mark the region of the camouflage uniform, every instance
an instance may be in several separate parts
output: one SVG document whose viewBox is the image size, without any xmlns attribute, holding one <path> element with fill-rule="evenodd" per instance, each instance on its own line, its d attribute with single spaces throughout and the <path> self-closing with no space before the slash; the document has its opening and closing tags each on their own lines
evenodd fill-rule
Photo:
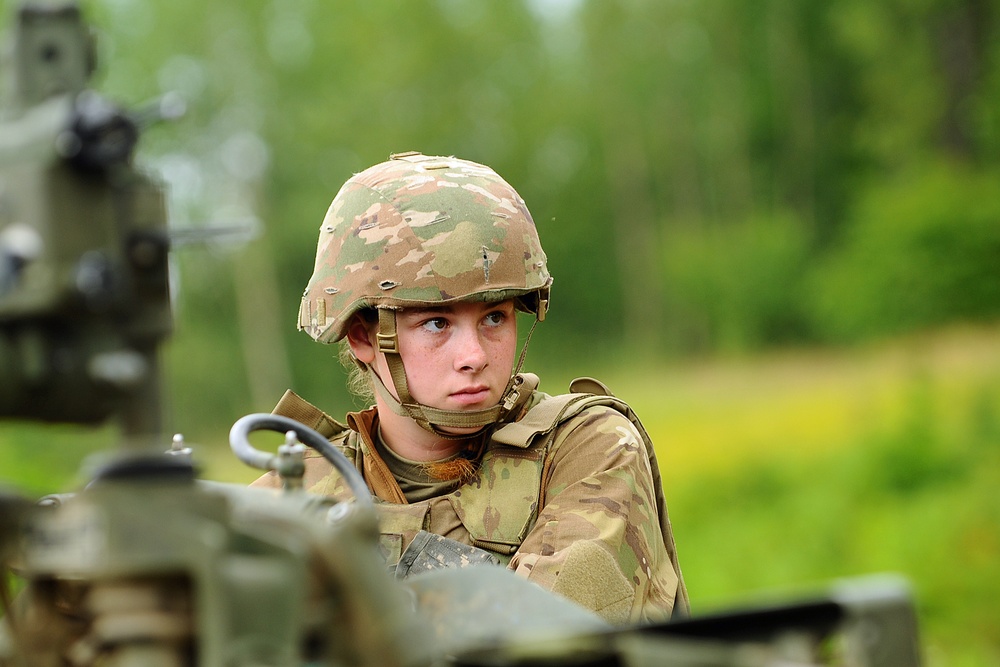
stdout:
<svg viewBox="0 0 1000 667">
<path fill-rule="evenodd" d="M 389 564 L 397 563 L 421 529 L 487 551 L 517 573 L 596 612 L 614 623 L 668 618 L 674 608 L 685 613 L 689 604 L 677 562 L 658 473 L 641 434 L 627 417 L 614 408 L 598 405 L 587 407 L 549 431 L 525 437 L 501 425 L 489 437 L 477 475 L 442 496 L 410 504 L 379 454 L 372 435 L 377 427 L 377 409 L 349 414 L 347 429 L 319 411 L 309 412 L 300 398 L 287 396 L 275 411 L 292 416 L 324 433 L 359 468 L 377 499 L 382 521 L 381 548 Z M 310 492 L 346 500 L 352 496 L 342 477 L 318 454 L 309 454 L 306 463 L 305 486 Z M 535 391 L 524 409 L 526 415 L 549 397 Z M 258 486 L 280 487 L 278 476 L 271 472 L 254 483 Z"/>
<path fill-rule="evenodd" d="M 341 340 L 354 314 L 371 307 L 378 312 L 378 351 L 385 356 L 395 397 L 374 370 L 365 367 L 383 406 L 413 419 L 427 430 L 445 437 L 442 427 L 479 428 L 476 475 L 432 498 L 410 503 L 377 448 L 378 410 L 349 414 L 347 427 L 289 393 L 276 410 L 322 432 L 357 466 L 380 503 L 383 552 L 398 570 L 414 565 L 408 558 L 416 544 L 439 536 L 476 549 L 461 550 L 461 559 L 492 560 L 615 621 L 665 618 L 674 610 L 687 611 L 687 597 L 677 561 L 651 446 L 626 406 L 577 403 L 574 410 L 563 409 L 561 400 L 535 391 L 538 378 L 515 371 L 499 404 L 477 411 L 443 410 L 420 404 L 411 398 L 396 336 L 395 311 L 409 307 L 438 306 L 461 301 L 514 301 L 517 308 L 544 320 L 551 281 L 533 220 L 519 195 L 489 167 L 453 158 L 403 154 L 351 177 L 334 199 L 321 227 L 315 266 L 300 306 L 298 325 L 320 343 Z M 308 458 L 305 485 L 311 492 L 343 498 L 349 495 L 343 480 L 321 456 Z M 274 486 L 280 482 L 272 474 L 259 479 L 257 485 Z"/>
</svg>

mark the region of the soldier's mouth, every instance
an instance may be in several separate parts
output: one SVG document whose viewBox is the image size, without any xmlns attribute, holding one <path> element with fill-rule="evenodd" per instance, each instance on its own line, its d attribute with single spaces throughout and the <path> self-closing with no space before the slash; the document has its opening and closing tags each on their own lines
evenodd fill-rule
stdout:
<svg viewBox="0 0 1000 667">
<path fill-rule="evenodd" d="M 451 393 L 449 397 L 453 400 L 463 405 L 471 405 L 479 403 L 489 399 L 490 395 L 489 387 L 482 385 L 472 387 L 464 388 L 456 392 Z"/>
</svg>

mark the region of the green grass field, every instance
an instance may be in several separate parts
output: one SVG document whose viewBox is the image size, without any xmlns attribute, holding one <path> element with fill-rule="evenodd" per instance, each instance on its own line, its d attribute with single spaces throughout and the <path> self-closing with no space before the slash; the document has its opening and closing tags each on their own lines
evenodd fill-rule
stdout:
<svg viewBox="0 0 1000 667">
<path fill-rule="evenodd" d="M 573 368 L 599 377 L 636 408 L 656 442 L 683 568 L 696 613 L 820 592 L 835 580 L 877 573 L 901 573 L 911 582 L 917 601 L 926 661 L 930 666 L 1000 664 L 1000 416 L 1000 327 L 981 329 L 954 329 L 845 352 L 807 351 L 736 360 L 666 365 L 649 361 L 642 369 Z M 114 437 L 108 430 L 86 431 L 5 425 L 0 432 L 0 482 L 33 494 L 71 487 L 84 454 L 101 448 Z M 218 441 L 204 444 L 196 451 L 207 478 L 244 483 L 257 475 L 236 462 L 224 444 L 228 424 L 220 427 Z M 543 369 L 545 391 L 562 391 L 570 376 Z"/>
<path fill-rule="evenodd" d="M 696 612 L 819 591 L 836 579 L 888 572 L 903 574 L 911 583 L 916 596 L 926 660 L 929 665 L 1000 665 L 1000 434 L 1000 329 L 953 330 L 850 352 L 792 353 L 734 362 L 659 368 L 637 377 L 609 373 L 605 380 L 636 407 L 656 442 L 682 564 Z"/>
</svg>

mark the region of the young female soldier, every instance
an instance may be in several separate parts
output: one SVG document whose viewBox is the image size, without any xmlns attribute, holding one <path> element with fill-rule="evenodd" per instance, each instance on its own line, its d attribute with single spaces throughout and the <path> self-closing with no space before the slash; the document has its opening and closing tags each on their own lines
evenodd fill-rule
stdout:
<svg viewBox="0 0 1000 667">
<path fill-rule="evenodd" d="M 348 415 L 344 426 L 289 391 L 275 410 L 319 430 L 356 465 L 379 503 L 382 551 L 398 577 L 420 569 L 488 562 L 499 564 L 616 622 L 662 619 L 688 608 L 652 447 L 630 409 L 595 381 L 577 384 L 573 393 L 552 397 L 537 391 L 538 377 L 519 372 L 524 352 L 517 361 L 516 310 L 533 314 L 537 323 L 546 317 L 551 279 L 531 215 L 515 190 L 488 167 L 458 158 L 400 154 L 349 179 L 334 199 L 321 226 L 314 272 L 301 301 L 298 325 L 321 343 L 343 341 L 356 374 L 374 390 L 374 407 Z M 346 499 L 350 494 L 339 474 L 321 457 L 307 458 L 306 489 Z M 279 483 L 272 472 L 255 484 L 272 486 Z"/>
</svg>

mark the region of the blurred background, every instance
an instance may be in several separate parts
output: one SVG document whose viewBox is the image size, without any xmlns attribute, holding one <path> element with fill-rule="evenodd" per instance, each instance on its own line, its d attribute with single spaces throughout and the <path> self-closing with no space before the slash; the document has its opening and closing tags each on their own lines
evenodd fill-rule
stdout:
<svg viewBox="0 0 1000 667">
<path fill-rule="evenodd" d="M 657 444 L 681 558 L 696 613 L 821 589 L 833 579 L 889 570 L 909 577 L 918 600 L 928 665 L 1000 665 L 1000 227 L 1000 7 L 988 0 L 603 0 L 430 0 L 349 2 L 321 0 L 90 0 L 81 6 L 97 28 L 100 68 L 94 86 L 128 106 L 174 92 L 188 103 L 186 117 L 146 133 L 140 159 L 170 185 L 176 331 L 165 351 L 169 424 L 192 442 L 207 477 L 242 482 L 254 477 L 227 454 L 227 429 L 243 413 L 268 411 L 287 386 L 336 415 L 354 407 L 334 350 L 294 331 L 299 297 L 312 268 L 317 230 L 330 200 L 349 175 L 405 150 L 454 155 L 490 164 L 519 190 L 533 213 L 555 277 L 551 315 L 534 335 L 526 367 L 542 375 L 542 389 L 557 394 L 577 375 L 598 376 L 637 408 Z M 83 455 L 114 443 L 113 431 L 3 424 L 0 428 L 1 477 L 35 494 L 79 484 Z M 1 1 L 5 25 L 15 2 Z"/>
</svg>

